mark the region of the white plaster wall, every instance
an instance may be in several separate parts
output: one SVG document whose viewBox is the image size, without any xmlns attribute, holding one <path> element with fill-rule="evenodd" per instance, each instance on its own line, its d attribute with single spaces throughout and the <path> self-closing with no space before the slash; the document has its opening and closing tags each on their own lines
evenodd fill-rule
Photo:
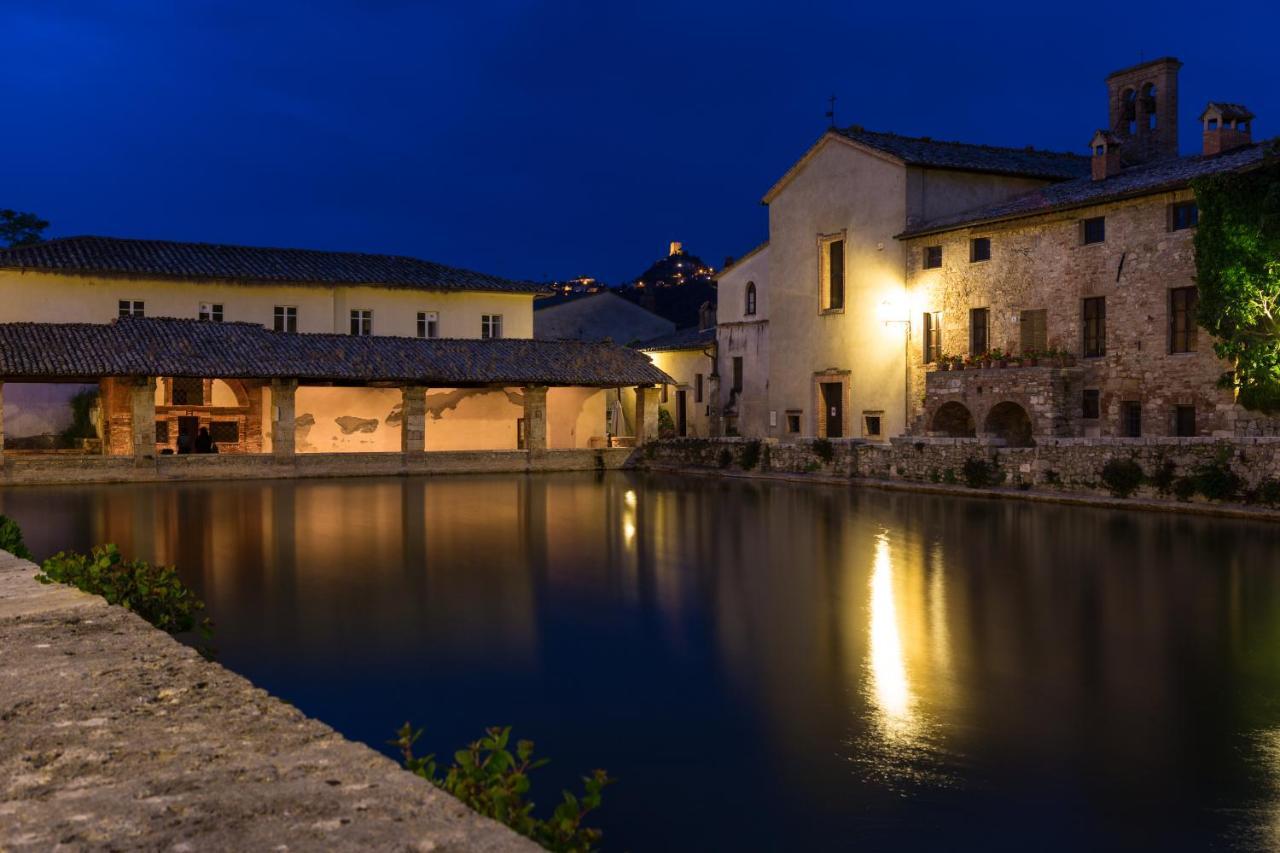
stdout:
<svg viewBox="0 0 1280 853">
<path fill-rule="evenodd" d="M 763 437 L 773 434 L 769 425 L 770 399 L 769 327 L 768 323 L 771 295 L 769 277 L 770 247 L 766 246 L 721 274 L 718 287 L 719 291 L 717 337 L 717 356 L 721 378 L 719 405 L 723 408 L 730 403 L 732 392 L 732 366 L 734 357 L 743 357 L 743 391 L 733 400 L 737 413 L 737 428 L 740 435 L 751 437 Z M 747 285 L 750 281 L 756 284 L 756 314 L 745 314 Z M 774 420 L 784 419 L 780 412 Z"/>
<path fill-rule="evenodd" d="M 118 300 L 143 300 L 147 317 L 197 318 L 200 302 L 223 304 L 224 321 L 252 322 L 271 328 L 276 305 L 297 306 L 299 332 L 349 332 L 349 310 L 356 308 L 373 310 L 373 334 L 415 337 L 418 311 L 438 311 L 441 337 L 480 338 L 482 314 L 502 314 L 504 337 L 526 338 L 533 337 L 532 294 L 460 293 L 373 287 L 331 287 L 319 285 L 263 285 L 213 281 L 207 282 L 172 281 L 124 277 L 81 276 L 0 270 L 0 322 L 109 322 L 118 316 Z"/>
<path fill-rule="evenodd" d="M 606 406 L 607 390 L 592 388 L 549 388 L 547 400 L 548 439 L 548 449 L 583 449 L 589 447 L 591 437 L 602 438 L 606 435 Z"/>
<path fill-rule="evenodd" d="M 802 436 L 816 435 L 814 374 L 826 370 L 851 371 L 849 403 L 844 419 L 846 436 L 860 435 L 862 410 L 883 410 L 888 434 L 897 434 L 904 428 L 904 328 L 886 325 L 883 303 L 903 301 L 904 250 L 893 236 L 905 227 L 907 171 L 903 166 L 834 141 L 823 145 L 770 203 L 768 306 L 770 346 L 768 408 L 778 412 L 777 426 L 768 429 L 770 435 L 786 436 L 784 410 L 801 410 Z M 820 310 L 819 275 L 819 235 L 846 231 L 845 302 L 844 312 L 823 314 Z M 728 370 L 722 362 L 722 385 L 729 384 Z"/>
</svg>

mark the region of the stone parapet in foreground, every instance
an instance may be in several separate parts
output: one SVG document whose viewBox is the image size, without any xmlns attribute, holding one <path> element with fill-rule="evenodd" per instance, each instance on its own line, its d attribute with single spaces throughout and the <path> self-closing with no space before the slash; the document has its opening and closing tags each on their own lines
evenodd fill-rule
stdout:
<svg viewBox="0 0 1280 853">
<path fill-rule="evenodd" d="M 0 850 L 97 849 L 217 850 L 333 850 L 536 851 L 538 845 L 481 816 L 374 750 L 353 742 L 156 629 L 128 611 L 67 587 L 37 584 L 34 564 L 0 553 Z"/>
</svg>

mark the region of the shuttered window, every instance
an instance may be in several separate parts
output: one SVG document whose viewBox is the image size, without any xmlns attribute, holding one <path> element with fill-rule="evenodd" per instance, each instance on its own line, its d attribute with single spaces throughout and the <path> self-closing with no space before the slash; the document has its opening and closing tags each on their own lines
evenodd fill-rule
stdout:
<svg viewBox="0 0 1280 853">
<path fill-rule="evenodd" d="M 843 239 L 836 239 L 825 243 L 825 262 L 826 273 L 824 285 L 825 297 L 824 310 L 840 310 L 844 308 L 845 286 L 845 243 Z"/>
<path fill-rule="evenodd" d="M 924 348 L 923 359 L 926 364 L 939 361 L 942 355 L 941 344 L 941 324 L 942 316 L 940 312 L 926 312 L 923 316 Z"/>
<path fill-rule="evenodd" d="M 1083 357 L 1100 357 L 1104 355 L 1106 350 L 1105 307 L 1105 297 L 1094 297 L 1084 299 L 1082 309 L 1083 333 Z"/>
<path fill-rule="evenodd" d="M 1197 299 L 1197 287 L 1172 288 L 1169 292 L 1169 345 L 1171 353 L 1184 353 L 1196 351 L 1197 327 L 1195 317 L 1195 311 Z"/>
<path fill-rule="evenodd" d="M 1031 310 L 1022 310 L 1020 318 L 1020 340 L 1021 352 L 1025 354 L 1035 351 L 1044 351 L 1047 347 L 1047 309 L 1033 309 Z"/>
<path fill-rule="evenodd" d="M 989 310 L 985 308 L 975 308 L 970 310 L 970 354 L 977 356 L 987 352 L 989 348 Z"/>
</svg>

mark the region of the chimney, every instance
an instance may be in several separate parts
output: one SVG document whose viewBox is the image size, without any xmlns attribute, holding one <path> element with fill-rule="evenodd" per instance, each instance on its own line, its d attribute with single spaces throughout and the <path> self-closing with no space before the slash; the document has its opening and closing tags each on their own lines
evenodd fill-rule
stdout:
<svg viewBox="0 0 1280 853">
<path fill-rule="evenodd" d="M 1255 116 L 1247 108 L 1239 104 L 1210 102 L 1200 117 L 1203 124 L 1203 156 L 1212 156 L 1252 144 L 1251 133 L 1251 122 Z"/>
<path fill-rule="evenodd" d="M 1099 181 L 1114 176 L 1121 171 L 1121 152 L 1122 142 L 1116 134 L 1103 130 L 1098 130 L 1095 134 L 1091 143 L 1092 153 L 1092 180 Z"/>
</svg>

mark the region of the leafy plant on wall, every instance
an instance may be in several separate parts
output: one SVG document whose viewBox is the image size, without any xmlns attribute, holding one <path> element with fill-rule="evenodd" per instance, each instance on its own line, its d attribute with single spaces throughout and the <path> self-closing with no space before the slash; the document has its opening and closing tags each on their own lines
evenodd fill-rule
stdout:
<svg viewBox="0 0 1280 853">
<path fill-rule="evenodd" d="M 1235 367 L 1220 379 L 1220 386 L 1237 389 L 1239 402 L 1247 408 L 1269 413 L 1280 410 L 1280 150 L 1273 144 L 1262 166 L 1251 171 L 1210 176 L 1192 181 L 1200 216 L 1195 241 L 1198 294 L 1197 322 L 1215 337 L 1215 352 Z"/>
</svg>

